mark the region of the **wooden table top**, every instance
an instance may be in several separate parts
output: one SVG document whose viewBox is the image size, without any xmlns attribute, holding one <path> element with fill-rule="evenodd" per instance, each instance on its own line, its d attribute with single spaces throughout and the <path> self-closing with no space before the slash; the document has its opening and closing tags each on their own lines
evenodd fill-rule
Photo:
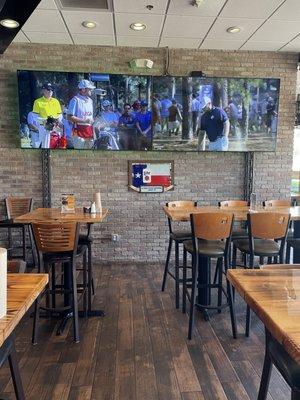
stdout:
<svg viewBox="0 0 300 400">
<path fill-rule="evenodd" d="M 7 274 L 7 285 L 8 289 L 7 294 L 7 315 L 0 319 L 0 347 L 4 341 L 8 338 L 35 300 L 45 287 L 48 281 L 48 274 L 21 274 Z"/>
<path fill-rule="evenodd" d="M 300 206 L 290 207 L 283 207 L 265 208 L 260 206 L 256 207 L 255 211 L 249 209 L 249 207 L 236 207 L 220 208 L 217 206 L 209 206 L 187 207 L 170 207 L 164 206 L 163 209 L 166 215 L 171 218 L 172 221 L 190 221 L 190 214 L 195 213 L 220 212 L 227 212 L 234 213 L 234 217 L 236 221 L 247 221 L 247 213 L 266 212 L 273 212 L 286 213 L 291 215 L 291 220 L 295 221 L 300 220 Z"/>
<path fill-rule="evenodd" d="M 14 219 L 14 222 L 28 223 L 37 222 L 37 221 L 42 222 L 67 222 L 90 223 L 98 223 L 104 220 L 108 213 L 108 209 L 104 208 L 102 209 L 102 213 L 93 214 L 87 213 L 83 213 L 83 209 L 76 209 L 74 213 L 61 213 L 60 208 L 38 208 L 28 213 L 18 217 Z"/>
<path fill-rule="evenodd" d="M 238 270 L 228 270 L 227 276 L 229 280 L 250 307 L 258 316 L 275 339 L 282 344 L 285 349 L 296 362 L 300 364 L 300 269 L 284 269 Z"/>
</svg>

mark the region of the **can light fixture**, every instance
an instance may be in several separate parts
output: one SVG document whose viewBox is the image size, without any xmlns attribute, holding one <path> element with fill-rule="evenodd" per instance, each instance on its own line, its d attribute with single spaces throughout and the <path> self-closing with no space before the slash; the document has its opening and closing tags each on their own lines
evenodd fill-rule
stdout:
<svg viewBox="0 0 300 400">
<path fill-rule="evenodd" d="M 0 25 L 1 25 L 6 28 L 13 29 L 18 28 L 20 24 L 15 20 L 11 19 L 6 18 L 8 19 L 3 19 L 0 21 Z"/>
<path fill-rule="evenodd" d="M 231 27 L 230 27 L 226 29 L 227 32 L 231 34 L 236 34 L 240 32 L 241 32 L 242 28 L 235 26 Z"/>
<path fill-rule="evenodd" d="M 93 21 L 83 21 L 82 24 L 82 26 L 88 29 L 92 29 L 96 27 L 97 25 L 97 23 Z"/>
<path fill-rule="evenodd" d="M 139 31 L 145 30 L 147 28 L 146 24 L 140 22 L 136 22 L 131 24 L 130 23 L 130 27 L 132 30 Z"/>
</svg>

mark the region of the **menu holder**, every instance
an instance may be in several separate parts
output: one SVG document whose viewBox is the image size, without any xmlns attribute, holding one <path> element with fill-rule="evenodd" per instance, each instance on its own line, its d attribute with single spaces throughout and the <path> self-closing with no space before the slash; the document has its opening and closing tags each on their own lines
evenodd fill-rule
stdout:
<svg viewBox="0 0 300 400">
<path fill-rule="evenodd" d="M 75 198 L 74 194 L 62 194 L 61 197 L 61 213 L 75 213 Z"/>
</svg>

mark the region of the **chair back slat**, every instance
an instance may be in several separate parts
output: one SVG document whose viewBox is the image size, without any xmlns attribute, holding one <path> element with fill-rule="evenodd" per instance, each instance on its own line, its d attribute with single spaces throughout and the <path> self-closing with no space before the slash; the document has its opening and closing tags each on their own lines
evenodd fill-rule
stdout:
<svg viewBox="0 0 300 400">
<path fill-rule="evenodd" d="M 268 208 L 281 207 L 290 207 L 291 205 L 291 199 L 285 200 L 273 199 L 275 200 L 271 200 L 265 201 L 263 203 L 264 207 Z"/>
<path fill-rule="evenodd" d="M 220 240 L 229 238 L 231 234 L 232 227 L 234 216 L 232 213 L 222 213 L 209 213 L 191 214 L 191 223 L 194 236 L 199 239 L 212 240 Z"/>
<path fill-rule="evenodd" d="M 166 206 L 172 208 L 176 207 L 177 208 L 190 208 L 195 207 L 197 206 L 197 202 L 193 201 L 172 201 L 167 203 L 166 202 Z"/>
<path fill-rule="evenodd" d="M 248 206 L 248 202 L 243 200 L 225 200 L 227 201 L 223 201 L 219 202 L 219 207 L 222 208 L 231 208 L 246 207 Z"/>
<path fill-rule="evenodd" d="M 32 207 L 32 198 L 22 197 L 8 197 L 5 199 L 6 209 L 8 219 L 13 219 L 17 217 L 27 213 L 31 211 Z"/>
<path fill-rule="evenodd" d="M 248 214 L 248 220 L 250 228 L 250 233 L 253 238 L 264 239 L 278 239 L 286 237 L 288 227 L 290 219 L 290 215 L 285 213 L 269 212 L 261 212 L 259 213 L 254 213 Z"/>
<path fill-rule="evenodd" d="M 73 251 L 77 247 L 76 240 L 78 241 L 78 232 L 77 224 L 68 222 L 58 223 L 40 223 L 32 223 L 32 227 L 37 248 L 39 252 L 44 253 L 50 253 L 69 252 Z"/>
</svg>

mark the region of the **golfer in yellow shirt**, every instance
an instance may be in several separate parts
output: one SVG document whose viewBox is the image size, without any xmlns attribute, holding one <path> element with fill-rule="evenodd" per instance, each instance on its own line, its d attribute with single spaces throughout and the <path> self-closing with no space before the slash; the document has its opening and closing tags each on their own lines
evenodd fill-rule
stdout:
<svg viewBox="0 0 300 400">
<path fill-rule="evenodd" d="M 50 116 L 56 119 L 61 120 L 62 116 L 62 112 L 60 103 L 57 99 L 52 97 L 53 93 L 53 88 L 51 83 L 45 83 L 42 87 L 42 92 L 43 96 L 39 98 L 34 101 L 33 110 L 34 113 L 38 114 L 39 117 L 46 120 Z"/>
</svg>

